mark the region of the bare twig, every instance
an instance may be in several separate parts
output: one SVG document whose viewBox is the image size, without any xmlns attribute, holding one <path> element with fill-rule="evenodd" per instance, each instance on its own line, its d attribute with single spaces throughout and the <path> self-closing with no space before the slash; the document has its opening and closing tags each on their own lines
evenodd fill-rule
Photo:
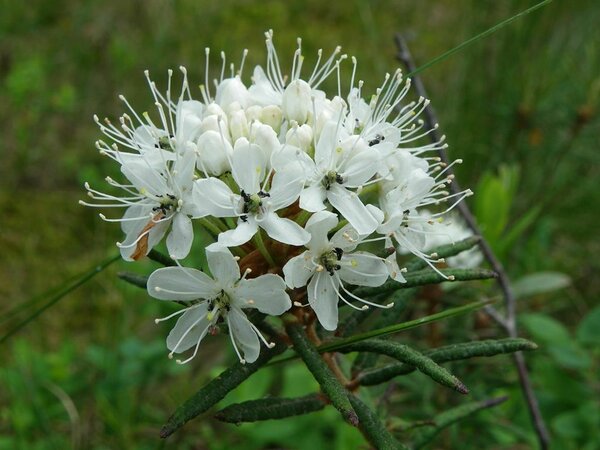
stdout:
<svg viewBox="0 0 600 450">
<path fill-rule="evenodd" d="M 509 279 L 501 263 L 496 257 L 488 242 L 482 236 L 476 221 L 467 204 L 464 200 L 457 205 L 458 210 L 473 233 L 482 237 L 479 243 L 482 253 L 494 271 L 498 274 L 497 282 L 503 294 L 506 311 L 505 317 L 491 307 L 487 308 L 488 314 L 502 326 L 510 337 L 519 337 L 516 325 L 516 300 L 511 288 Z M 527 403 L 531 418 L 536 431 L 541 449 L 548 449 L 550 438 L 538 405 L 537 399 L 531 385 L 529 374 L 522 353 L 514 353 L 514 360 L 518 373 L 521 388 Z M 397 57 L 401 63 L 405 65 L 417 94 L 423 97 L 428 97 L 421 79 L 416 75 L 417 69 L 405 38 L 400 34 L 396 34 L 395 39 L 398 50 Z M 439 142 L 442 137 L 437 127 L 438 121 L 434 110 L 430 104 L 424 110 L 424 120 L 426 128 L 430 131 L 430 139 L 434 142 Z M 449 164 L 449 159 L 444 147 L 440 146 L 437 153 L 444 163 Z M 462 192 L 455 177 L 449 187 L 452 193 Z M 452 168 L 447 168 L 447 175 L 453 174 Z"/>
</svg>

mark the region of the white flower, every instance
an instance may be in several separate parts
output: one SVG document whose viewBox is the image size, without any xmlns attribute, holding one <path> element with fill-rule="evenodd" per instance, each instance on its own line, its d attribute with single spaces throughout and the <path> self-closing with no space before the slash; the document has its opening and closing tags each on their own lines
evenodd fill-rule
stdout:
<svg viewBox="0 0 600 450">
<path fill-rule="evenodd" d="M 126 235 L 125 240 L 117 244 L 124 259 L 129 261 L 138 259 L 146 255 L 163 237 L 172 224 L 171 230 L 167 238 L 167 247 L 171 256 L 178 259 L 185 258 L 189 252 L 193 239 L 193 229 L 190 217 L 196 217 L 200 214 L 194 194 L 192 173 L 194 169 L 194 156 L 191 152 L 180 155 L 174 154 L 175 161 L 163 161 L 162 167 L 154 167 L 143 157 L 139 160 L 128 160 L 121 165 L 122 172 L 132 184 L 128 185 L 120 184 L 109 178 L 106 179 L 111 185 L 122 189 L 126 195 L 120 197 L 93 190 L 86 182 L 86 188 L 90 197 L 103 203 L 95 203 L 79 202 L 88 206 L 111 208 L 120 207 L 127 208 L 121 219 L 108 219 L 101 213 L 100 218 L 110 222 L 120 222 L 123 231 Z"/>
<path fill-rule="evenodd" d="M 148 293 L 159 300 L 197 301 L 195 303 L 162 319 L 157 319 L 157 322 L 182 314 L 167 338 L 167 346 L 171 352 L 170 357 L 175 353 L 180 353 L 194 347 L 193 354 L 184 361 L 177 361 L 183 364 L 191 360 L 197 353 L 201 341 L 206 335 L 221 319 L 227 324 L 232 344 L 241 362 L 253 362 L 257 359 L 260 349 L 260 339 L 269 347 L 275 345 L 266 341 L 256 326 L 249 321 L 243 309 L 256 309 L 265 314 L 280 315 L 291 307 L 291 301 L 285 290 L 285 284 L 282 278 L 273 274 L 267 274 L 251 279 L 246 279 L 247 271 L 242 278 L 237 263 L 228 249 L 213 244 L 206 249 L 207 260 L 213 278 L 196 269 L 179 267 L 168 267 L 159 269 L 152 273 L 148 280 Z"/>
<path fill-rule="evenodd" d="M 325 199 L 340 212 L 357 231 L 360 235 L 367 235 L 375 231 L 380 222 L 376 216 L 363 203 L 359 197 L 358 192 L 351 189 L 362 189 L 377 172 L 379 165 L 378 154 L 369 150 L 367 143 L 358 136 L 354 135 L 346 137 L 339 135 L 342 131 L 337 122 L 329 122 L 325 127 L 316 146 L 315 153 L 315 162 L 309 161 L 307 186 L 300 195 L 300 207 L 309 211 L 319 211 L 326 208 Z"/>
<path fill-rule="evenodd" d="M 338 321 L 338 298 L 356 309 L 366 309 L 369 305 L 381 307 L 358 297 L 345 288 L 344 282 L 356 285 L 377 287 L 384 283 L 390 274 L 384 260 L 368 252 L 354 251 L 361 241 L 361 236 L 350 226 L 346 226 L 336 232 L 332 238 L 328 239 L 328 232 L 338 224 L 337 215 L 327 211 L 321 211 L 313 215 L 306 224 L 306 229 L 311 233 L 311 239 L 306 245 L 308 250 L 289 260 L 283 269 L 286 283 L 291 288 L 299 288 L 307 285 L 308 302 L 315 312 L 320 323 L 326 330 L 336 330 Z M 346 297 L 365 303 L 362 308 L 352 305 Z"/>
<path fill-rule="evenodd" d="M 228 247 L 241 245 L 249 241 L 257 232 L 260 226 L 273 240 L 292 245 L 304 245 L 311 236 L 295 222 L 289 219 L 279 217 L 275 212 L 294 203 L 298 198 L 303 186 L 303 173 L 292 164 L 285 170 L 277 171 L 273 176 L 268 189 L 266 185 L 270 178 L 267 172 L 267 159 L 258 145 L 249 143 L 246 139 L 238 139 L 232 157 L 232 176 L 240 190 L 239 194 L 233 192 L 229 185 L 214 177 L 197 180 L 196 187 L 203 201 L 198 206 L 204 215 L 211 215 L 215 217 L 238 217 L 236 229 L 221 232 L 217 242 Z"/>
</svg>

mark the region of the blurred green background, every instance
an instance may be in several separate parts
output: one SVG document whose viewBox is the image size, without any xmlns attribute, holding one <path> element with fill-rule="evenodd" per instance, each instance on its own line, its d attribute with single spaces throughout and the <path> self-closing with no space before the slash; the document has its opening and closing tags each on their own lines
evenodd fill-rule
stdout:
<svg viewBox="0 0 600 450">
<path fill-rule="evenodd" d="M 172 0 L 118 1 L 34 0 L 29 3 L 7 0 L 0 2 L 0 317 L 0 336 L 49 298 L 48 292 L 117 251 L 113 244 L 121 238 L 118 227 L 100 221 L 95 211 L 78 206 L 84 180 L 100 186 L 105 175 L 115 173 L 115 168 L 93 148 L 101 134 L 91 119 L 93 114 L 115 118 L 124 111 L 116 96 L 122 92 L 140 112 L 153 107 L 142 70 L 149 69 L 159 84 L 166 79 L 166 70 L 184 64 L 195 84 L 203 81 L 204 47 L 226 51 L 230 60 L 238 61 L 244 47 L 250 48 L 245 75 L 248 82 L 252 65 L 265 62 L 263 31 L 272 27 L 283 64 L 290 63 L 296 37 L 301 35 L 309 68 L 317 48 L 332 49 L 338 44 L 359 60 L 358 77 L 365 80 L 365 94 L 374 91 L 385 73 L 396 69 L 394 32 L 404 32 L 419 65 L 536 2 L 511 0 L 383 0 L 342 2 L 249 0 L 245 1 Z M 520 330 L 542 347 L 527 357 L 535 388 L 556 448 L 598 449 L 600 386 L 598 380 L 600 338 L 598 209 L 599 199 L 600 6 L 595 0 L 556 1 L 421 73 L 449 144 L 450 157 L 466 161 L 456 170 L 461 185 L 471 187 L 477 194 L 469 200 L 485 232 L 519 289 Z M 165 314 L 164 307 L 116 278 L 117 271 L 124 269 L 147 273 L 156 265 L 118 263 L 53 307 L 0 346 L 0 449 L 159 449 L 364 448 L 356 431 L 344 425 L 333 410 L 284 421 L 236 427 L 223 425 L 208 417 L 192 422 L 167 442 L 158 440 L 158 429 L 174 408 L 232 359 L 220 337 L 209 341 L 195 362 L 182 368 L 167 359 L 164 340 L 170 324 L 154 325 L 153 319 Z M 535 441 L 509 356 L 454 366 L 477 399 L 506 393 L 510 401 L 442 433 L 432 448 L 535 448 Z M 389 420 L 418 420 L 463 400 L 411 374 L 396 383 Z M 276 388 L 286 396 L 314 392 L 315 386 L 303 368 L 291 363 L 286 369 L 259 374 L 223 402 L 256 398 Z M 477 337 L 502 337 L 502 332 L 480 315 L 443 324 L 434 344 L 456 342 Z M 401 335 L 423 349 L 431 343 L 431 329 Z M 213 52 L 213 76 L 220 68 L 217 52 Z M 418 305 L 407 312 L 407 319 L 422 312 Z"/>
</svg>

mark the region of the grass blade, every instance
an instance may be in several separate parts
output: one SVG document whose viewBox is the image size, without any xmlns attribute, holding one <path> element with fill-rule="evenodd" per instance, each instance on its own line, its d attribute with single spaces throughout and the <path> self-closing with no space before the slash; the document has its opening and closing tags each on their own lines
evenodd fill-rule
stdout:
<svg viewBox="0 0 600 450">
<path fill-rule="evenodd" d="M 458 52 L 480 40 L 487 37 L 492 34 L 508 25 L 526 15 L 550 3 L 553 0 L 544 0 L 529 8 L 495 25 L 483 32 L 465 41 L 451 49 L 436 57 L 406 75 L 410 77 L 421 72 L 426 69 L 444 60 L 453 54 Z"/>
<path fill-rule="evenodd" d="M 12 328 L 4 335 L 0 339 L 0 344 L 4 343 L 9 338 L 34 320 L 45 311 L 54 305 L 67 295 L 91 279 L 96 275 L 104 270 L 122 257 L 119 255 L 115 255 L 96 265 L 76 280 L 63 288 L 58 290 L 47 302 Z"/>
</svg>

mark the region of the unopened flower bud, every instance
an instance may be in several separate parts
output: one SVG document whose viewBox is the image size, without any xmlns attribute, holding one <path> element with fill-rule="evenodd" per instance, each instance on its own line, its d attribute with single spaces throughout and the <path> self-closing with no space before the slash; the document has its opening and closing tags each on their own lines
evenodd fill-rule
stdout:
<svg viewBox="0 0 600 450">
<path fill-rule="evenodd" d="M 248 100 L 248 91 L 238 75 L 236 77 L 224 79 L 217 87 L 217 90 L 215 100 L 224 110 L 232 103 L 236 101 L 244 108 L 247 106 Z"/>
<path fill-rule="evenodd" d="M 198 158 L 197 159 L 197 166 L 199 170 L 206 171 L 209 175 L 218 176 L 230 169 L 228 156 L 231 156 L 233 150 L 231 144 L 216 131 L 210 130 L 203 133 L 198 140 L 197 145 Z"/>
<path fill-rule="evenodd" d="M 303 151 L 307 152 L 312 144 L 313 136 L 313 132 L 311 127 L 306 124 L 301 125 L 303 126 L 294 126 L 290 128 L 286 134 L 286 144 L 287 144 L 301 148 Z"/>
<path fill-rule="evenodd" d="M 234 112 L 230 115 L 229 128 L 233 141 L 235 141 L 241 137 L 247 137 L 249 133 L 248 122 L 245 114 L 243 110 L 239 110 Z"/>
<path fill-rule="evenodd" d="M 294 120 L 300 124 L 303 124 L 307 122 L 311 108 L 311 87 L 307 82 L 299 79 L 296 79 L 287 86 L 283 94 L 282 103 L 282 108 L 284 117 L 289 120 Z"/>
<path fill-rule="evenodd" d="M 280 131 L 283 114 L 281 109 L 276 105 L 270 105 L 263 108 L 261 112 L 260 119 L 261 122 L 268 125 L 277 133 Z"/>
</svg>

